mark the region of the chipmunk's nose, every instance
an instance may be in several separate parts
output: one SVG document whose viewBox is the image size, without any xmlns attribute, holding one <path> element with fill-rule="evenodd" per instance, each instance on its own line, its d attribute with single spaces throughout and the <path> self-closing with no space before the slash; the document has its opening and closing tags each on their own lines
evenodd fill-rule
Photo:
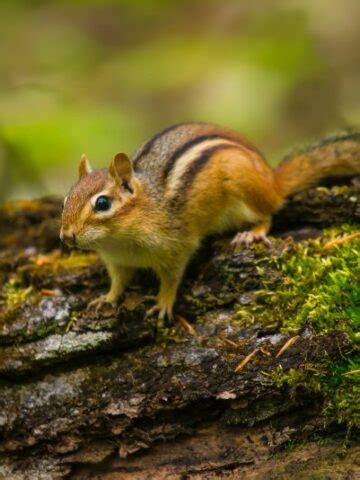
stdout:
<svg viewBox="0 0 360 480">
<path fill-rule="evenodd" d="M 60 239 L 66 244 L 71 247 L 74 246 L 76 246 L 76 235 L 73 230 L 73 229 L 70 228 L 68 229 L 61 228 L 60 233 Z"/>
</svg>

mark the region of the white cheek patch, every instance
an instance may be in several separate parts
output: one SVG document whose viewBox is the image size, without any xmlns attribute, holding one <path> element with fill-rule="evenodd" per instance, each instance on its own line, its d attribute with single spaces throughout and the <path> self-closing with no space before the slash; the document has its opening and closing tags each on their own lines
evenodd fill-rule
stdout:
<svg viewBox="0 0 360 480">
<path fill-rule="evenodd" d="M 100 239 L 104 237 L 104 235 L 106 232 L 105 230 L 98 227 L 94 227 L 96 228 L 88 228 L 85 232 L 80 235 L 78 240 L 80 245 L 81 246 L 85 246 Z"/>
</svg>

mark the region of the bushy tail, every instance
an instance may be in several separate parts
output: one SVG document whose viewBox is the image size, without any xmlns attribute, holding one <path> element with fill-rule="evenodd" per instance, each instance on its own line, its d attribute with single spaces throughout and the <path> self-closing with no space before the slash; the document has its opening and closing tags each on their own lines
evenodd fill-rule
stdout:
<svg viewBox="0 0 360 480">
<path fill-rule="evenodd" d="M 327 177 L 338 177 L 360 174 L 360 132 L 349 132 L 326 138 L 317 144 L 309 147 L 299 152 L 286 156 L 275 170 L 275 182 L 281 194 L 284 198 L 311 185 Z"/>
</svg>

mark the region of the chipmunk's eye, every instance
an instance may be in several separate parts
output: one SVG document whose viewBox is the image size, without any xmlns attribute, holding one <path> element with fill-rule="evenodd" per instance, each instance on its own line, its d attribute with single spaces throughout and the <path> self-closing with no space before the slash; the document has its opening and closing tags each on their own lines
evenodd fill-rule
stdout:
<svg viewBox="0 0 360 480">
<path fill-rule="evenodd" d="M 110 197 L 104 195 L 100 195 L 96 200 L 94 208 L 96 212 L 101 211 L 106 211 L 110 209 L 112 204 L 112 201 Z"/>
</svg>

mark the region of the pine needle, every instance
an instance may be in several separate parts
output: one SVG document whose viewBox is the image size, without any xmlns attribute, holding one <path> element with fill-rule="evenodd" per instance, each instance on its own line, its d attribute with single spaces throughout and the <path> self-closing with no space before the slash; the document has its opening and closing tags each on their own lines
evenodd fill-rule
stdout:
<svg viewBox="0 0 360 480">
<path fill-rule="evenodd" d="M 358 237 L 360 237 L 360 232 L 357 232 L 350 234 L 333 240 L 324 245 L 321 250 L 323 252 L 331 249 L 337 246 L 352 240 Z"/>
<path fill-rule="evenodd" d="M 299 335 L 296 335 L 288 340 L 281 348 L 276 355 L 275 359 L 276 358 L 279 358 L 282 354 L 296 342 L 301 338 Z"/>
<path fill-rule="evenodd" d="M 197 336 L 197 334 L 195 330 L 191 324 L 183 317 L 180 315 L 176 315 L 176 318 L 179 322 L 185 329 L 189 334 L 193 336 Z"/>
<path fill-rule="evenodd" d="M 235 369 L 234 372 L 237 373 L 243 370 L 243 369 L 251 359 L 260 349 L 258 348 L 254 350 L 243 359 L 240 363 Z"/>
</svg>

